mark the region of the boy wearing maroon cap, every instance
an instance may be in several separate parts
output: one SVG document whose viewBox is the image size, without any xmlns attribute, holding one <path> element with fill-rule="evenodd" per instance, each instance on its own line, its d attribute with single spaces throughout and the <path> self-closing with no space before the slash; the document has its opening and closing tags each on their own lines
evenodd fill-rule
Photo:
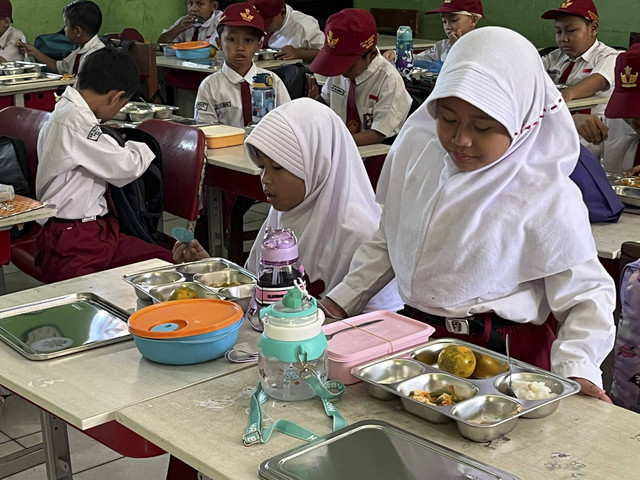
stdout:
<svg viewBox="0 0 640 480">
<path fill-rule="evenodd" d="M 442 19 L 443 27 L 447 38 L 439 41 L 433 46 L 415 55 L 414 60 L 440 61 L 444 61 L 452 46 L 461 36 L 475 29 L 479 21 L 484 15 L 481 0 L 445 0 L 440 7 L 426 12 L 425 15 L 432 14 L 440 14 Z M 384 53 L 384 57 L 395 63 L 396 55 L 395 50 L 390 50 Z"/>
<path fill-rule="evenodd" d="M 325 42 L 322 49 L 311 64 L 311 70 L 321 75 L 329 77 L 317 99 L 329 105 L 341 118 L 346 124 L 358 145 L 365 145 L 379 142 L 398 133 L 408 115 L 411 104 L 411 98 L 405 89 L 403 79 L 393 65 L 382 57 L 376 46 L 377 36 L 375 19 L 369 12 L 361 9 L 345 9 L 329 17 L 325 30 Z"/>
<path fill-rule="evenodd" d="M 260 49 L 261 41 L 264 31 L 264 22 L 257 10 L 247 3 L 236 3 L 226 8 L 219 22 L 216 41 L 217 45 L 225 54 L 225 61 L 221 69 L 208 77 L 201 83 L 197 93 L 194 116 L 197 120 L 239 127 L 250 125 L 252 121 L 251 108 L 251 93 L 254 76 L 259 73 L 271 73 L 267 70 L 259 68 L 253 63 L 254 54 Z M 275 96 L 274 103 L 276 107 L 291 100 L 284 84 L 275 74 L 271 74 Z"/>
<path fill-rule="evenodd" d="M 324 35 L 319 26 L 318 21 L 314 18 L 301 12 L 294 10 L 282 0 L 252 0 L 248 3 L 254 6 L 264 19 L 266 35 L 262 43 L 263 48 L 280 49 L 275 55 L 277 59 L 289 59 L 300 58 L 306 62 L 311 62 L 322 48 L 324 41 Z"/>
<path fill-rule="evenodd" d="M 12 6 L 10 0 L 0 0 L 0 62 L 14 61 L 19 60 L 24 60 L 24 55 L 20 53 L 18 46 L 18 42 L 22 42 L 26 41 L 23 32 L 11 26 L 12 20 Z"/>
<path fill-rule="evenodd" d="M 614 83 L 614 68 L 617 51 L 597 40 L 597 35 L 599 28 L 599 19 L 597 10 L 592 0 L 565 0 L 559 8 L 550 10 L 542 14 L 542 19 L 555 19 L 556 40 L 558 48 L 542 58 L 545 68 L 555 83 L 569 85 L 561 91 L 566 102 L 595 95 L 599 97 L 608 98 L 611 94 L 611 87 Z M 607 105 L 601 104 L 585 113 L 602 114 Z"/>
<path fill-rule="evenodd" d="M 158 40 L 159 43 L 196 41 L 207 41 L 214 46 L 217 35 L 217 27 L 222 13 L 218 8 L 219 4 L 217 0 L 187 0 L 187 6 L 188 12 L 186 16 L 180 18 L 168 29 L 164 29 Z"/>
</svg>

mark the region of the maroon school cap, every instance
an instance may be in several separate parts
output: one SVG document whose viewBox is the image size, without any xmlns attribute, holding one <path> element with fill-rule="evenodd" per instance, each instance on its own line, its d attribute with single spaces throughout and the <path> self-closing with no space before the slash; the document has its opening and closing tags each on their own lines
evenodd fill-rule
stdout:
<svg viewBox="0 0 640 480">
<path fill-rule="evenodd" d="M 233 26 L 252 27 L 260 32 L 260 35 L 264 35 L 265 26 L 263 19 L 254 7 L 248 3 L 235 3 L 237 4 L 232 4 L 225 9 L 220 19 L 219 24 Z"/>
<path fill-rule="evenodd" d="M 546 19 L 555 19 L 560 14 L 571 14 L 580 16 L 590 21 L 599 21 L 598 12 L 592 0 L 565 0 L 559 8 L 560 9 L 555 9 L 549 10 L 542 14 L 541 18 Z"/>
<path fill-rule="evenodd" d="M 617 56 L 615 70 L 615 87 L 606 107 L 605 116 L 609 118 L 640 118 L 640 43 L 636 43 L 631 46 L 628 51 L 621 53 Z"/>
<path fill-rule="evenodd" d="M 0 0 L 0 18 L 10 17 L 11 22 L 13 22 L 12 15 L 12 5 L 10 1 L 11 0 Z"/>
<path fill-rule="evenodd" d="M 264 21 L 265 27 L 268 27 L 275 16 L 279 14 L 285 6 L 285 0 L 250 0 L 248 3 L 254 7 L 260 14 Z"/>
<path fill-rule="evenodd" d="M 424 12 L 428 14 L 447 13 L 464 11 L 484 16 L 482 4 L 480 0 L 444 0 L 441 6 L 435 9 Z"/>
<path fill-rule="evenodd" d="M 358 58 L 377 44 L 377 32 L 375 20 L 371 13 L 362 9 L 348 8 L 330 16 L 327 21 L 325 29 L 325 39 L 324 46 L 310 65 L 311 71 L 326 76 L 337 76 L 345 73 L 351 68 Z"/>
</svg>

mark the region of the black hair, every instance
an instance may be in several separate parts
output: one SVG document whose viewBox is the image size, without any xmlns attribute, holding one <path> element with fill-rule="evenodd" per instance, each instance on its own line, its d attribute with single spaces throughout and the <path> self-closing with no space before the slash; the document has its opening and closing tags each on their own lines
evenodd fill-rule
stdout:
<svg viewBox="0 0 640 480">
<path fill-rule="evenodd" d="M 222 35 L 224 31 L 226 24 L 219 23 L 216 30 L 219 38 L 221 42 L 222 40 Z M 258 37 L 260 39 L 264 36 L 264 32 L 263 32 L 257 28 L 253 27 L 248 27 L 251 28 Z M 242 27 L 245 28 L 247 27 Z"/>
<path fill-rule="evenodd" d="M 102 14 L 98 5 L 92 1 L 88 0 L 77 0 L 65 6 L 63 10 L 63 15 L 65 19 L 67 19 L 71 27 L 79 27 L 90 35 L 95 35 L 99 32 L 102 22 Z"/>
<path fill-rule="evenodd" d="M 92 90 L 99 94 L 105 94 L 112 90 L 125 91 L 125 98 L 130 98 L 136 91 L 139 84 L 139 71 L 136 63 L 133 57 L 127 52 L 110 48 L 103 48 L 88 55 L 79 71 L 77 85 L 78 90 Z"/>
</svg>

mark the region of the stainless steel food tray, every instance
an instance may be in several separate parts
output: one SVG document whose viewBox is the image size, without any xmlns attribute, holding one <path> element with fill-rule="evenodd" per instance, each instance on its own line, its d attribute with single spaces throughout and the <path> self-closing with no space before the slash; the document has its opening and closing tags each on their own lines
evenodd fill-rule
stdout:
<svg viewBox="0 0 640 480">
<path fill-rule="evenodd" d="M 47 81 L 58 80 L 62 78 L 62 75 L 50 73 L 45 73 L 41 72 L 35 76 L 32 74 L 23 74 L 0 76 L 0 85 L 13 85 L 17 84 L 22 85 L 27 85 L 34 84 Z M 30 76 L 29 78 L 24 77 L 25 75 Z"/>
<path fill-rule="evenodd" d="M 267 480 L 350 480 L 354 479 L 383 480 L 397 479 L 408 480 L 441 479 L 508 480 L 520 480 L 516 476 L 411 433 L 385 422 L 373 420 L 364 420 L 322 437 L 312 442 L 279 455 L 265 461 L 259 466 L 258 477 Z"/>
<path fill-rule="evenodd" d="M 619 198 L 624 204 L 633 206 L 640 207 L 640 188 L 634 187 L 617 185 L 613 185 L 612 187 Z"/>
<path fill-rule="evenodd" d="M 463 345 L 478 354 L 485 355 L 494 361 L 498 367 L 507 365 L 506 356 L 457 339 L 439 339 L 374 360 L 353 368 L 351 374 L 365 382 L 365 389 L 372 396 L 384 400 L 400 397 L 403 407 L 411 413 L 434 423 L 456 422 L 458 429 L 463 436 L 475 441 L 484 442 L 510 431 L 515 427 L 518 418 L 540 418 L 550 415 L 558 408 L 560 400 L 579 391 L 581 386 L 576 382 L 553 374 L 545 370 L 512 358 L 511 381 L 544 382 L 557 396 L 542 400 L 524 400 L 507 395 L 508 370 L 487 378 L 460 378 L 437 368 L 437 359 L 440 352 L 449 345 Z M 467 398 L 451 406 L 432 406 L 413 399 L 409 393 L 414 390 L 445 391 L 453 384 L 456 393 Z"/>
<path fill-rule="evenodd" d="M 211 298 L 221 298 L 240 303 L 244 310 L 251 295 L 252 288 L 257 280 L 255 275 L 236 264 L 224 258 L 214 257 L 192 262 L 166 266 L 124 275 L 122 279 L 133 286 L 139 298 L 147 301 L 160 302 L 166 299 L 166 289 L 161 289 L 157 287 L 177 287 L 186 282 L 195 282 L 202 290 L 211 294 Z M 239 279 L 242 288 L 235 289 L 227 286 L 211 287 L 210 283 L 219 277 L 223 282 L 235 278 Z M 162 295 L 155 293 L 162 291 Z"/>
<path fill-rule="evenodd" d="M 31 303 L 15 307 L 0 309 L 0 338 L 10 346 L 31 360 L 44 360 L 130 339 L 127 323 L 129 315 L 126 311 L 91 293 L 79 293 Z"/>
</svg>

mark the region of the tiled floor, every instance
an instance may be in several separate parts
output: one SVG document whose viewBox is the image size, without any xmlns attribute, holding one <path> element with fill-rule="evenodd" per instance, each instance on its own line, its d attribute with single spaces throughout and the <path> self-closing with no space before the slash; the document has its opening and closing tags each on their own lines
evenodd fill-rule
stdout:
<svg viewBox="0 0 640 480">
<path fill-rule="evenodd" d="M 68 428 L 72 467 L 74 480 L 102 480 L 125 479 L 148 480 L 164 479 L 169 461 L 168 455 L 144 459 L 126 458 L 73 428 Z M 38 409 L 30 403 L 15 395 L 10 395 L 0 410 L 0 458 L 37 444 L 42 441 Z M 8 265 L 4 269 L 7 292 L 11 293 L 41 285 L 41 283 L 18 270 L 12 265 Z M 265 204 L 256 204 L 245 216 L 245 230 L 257 230 L 265 219 L 269 206 Z M 44 464 L 35 467 L 4 478 L 0 468 L 0 477 L 9 480 L 43 480 L 47 478 Z M 177 226 L 185 226 L 186 222 L 181 219 L 167 215 L 164 220 L 164 231 L 168 231 Z M 248 240 L 245 244 L 245 250 L 249 250 L 253 242 Z"/>
</svg>

